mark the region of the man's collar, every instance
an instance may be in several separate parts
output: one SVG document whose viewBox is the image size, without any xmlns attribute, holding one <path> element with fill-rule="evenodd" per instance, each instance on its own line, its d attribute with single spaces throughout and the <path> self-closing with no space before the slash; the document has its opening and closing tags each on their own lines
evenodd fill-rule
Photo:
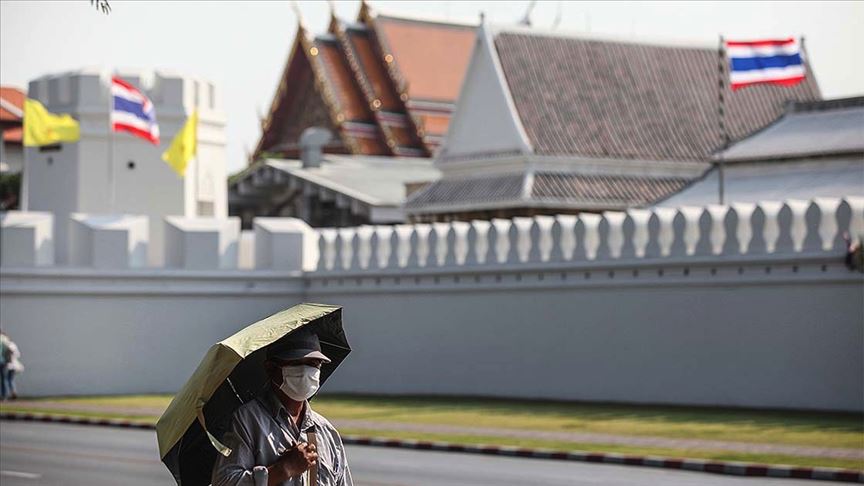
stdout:
<svg viewBox="0 0 864 486">
<path fill-rule="evenodd" d="M 291 420 L 290 415 L 276 393 L 269 384 L 262 390 L 260 398 L 265 407 L 274 419 L 282 415 L 288 420 Z M 305 431 L 315 426 L 312 416 L 310 404 L 307 399 L 305 405 L 301 422 L 300 430 Z"/>
<path fill-rule="evenodd" d="M 280 415 L 280 410 L 285 410 L 285 408 L 272 388 L 269 383 L 261 390 L 260 396 L 260 400 L 272 417 L 276 418 Z"/>
</svg>

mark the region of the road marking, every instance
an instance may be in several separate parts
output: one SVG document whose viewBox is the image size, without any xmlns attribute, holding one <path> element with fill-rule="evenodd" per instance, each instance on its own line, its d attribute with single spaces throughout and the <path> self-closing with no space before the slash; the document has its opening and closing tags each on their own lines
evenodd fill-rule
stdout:
<svg viewBox="0 0 864 486">
<path fill-rule="evenodd" d="M 0 476 L 4 476 L 20 478 L 27 479 L 39 479 L 43 476 L 41 474 L 24 472 L 7 470 L 0 470 Z"/>
</svg>

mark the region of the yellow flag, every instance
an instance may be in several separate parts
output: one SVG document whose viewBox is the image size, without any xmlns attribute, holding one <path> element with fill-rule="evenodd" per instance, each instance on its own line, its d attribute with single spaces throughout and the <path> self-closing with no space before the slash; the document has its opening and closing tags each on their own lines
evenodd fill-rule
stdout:
<svg viewBox="0 0 864 486">
<path fill-rule="evenodd" d="M 175 136 L 170 146 L 162 155 L 162 159 L 183 178 L 189 161 L 197 155 L 197 132 L 198 114 L 195 110 L 181 129 Z"/>
<path fill-rule="evenodd" d="M 64 142 L 77 142 L 80 138 L 80 130 L 79 123 L 68 114 L 58 115 L 50 113 L 39 101 L 27 98 L 24 103 L 24 146 L 36 146 L 49 145 Z"/>
</svg>

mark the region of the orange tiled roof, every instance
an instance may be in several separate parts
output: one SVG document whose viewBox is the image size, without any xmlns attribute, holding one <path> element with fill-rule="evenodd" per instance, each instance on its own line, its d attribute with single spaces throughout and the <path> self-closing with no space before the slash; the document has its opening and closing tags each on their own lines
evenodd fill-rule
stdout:
<svg viewBox="0 0 864 486">
<path fill-rule="evenodd" d="M 9 122 L 19 122 L 23 119 L 20 114 L 7 110 L 5 104 L 8 103 L 12 105 L 20 111 L 23 111 L 24 101 L 26 94 L 22 91 L 20 89 L 8 86 L 2 86 L 0 89 L 0 96 L 4 101 L 4 103 L 0 104 L 0 121 Z"/>
<path fill-rule="evenodd" d="M 387 71 L 372 31 L 362 24 L 354 24 L 347 26 L 335 19 L 331 24 L 331 29 L 340 39 L 343 49 L 366 101 L 373 111 L 376 122 L 380 128 L 384 141 L 393 155 L 404 156 L 426 156 L 427 152 L 418 133 L 417 127 L 407 113 L 404 103 L 396 91 L 394 83 Z"/>
<path fill-rule="evenodd" d="M 23 130 L 20 126 L 15 128 L 5 129 L 3 131 L 3 141 L 10 143 L 22 143 L 23 137 Z"/>
<path fill-rule="evenodd" d="M 302 38 L 305 33 L 301 31 L 295 40 L 267 116 L 262 122 L 262 134 L 254 153 L 255 159 L 265 153 L 273 153 L 288 157 L 295 157 L 299 155 L 299 138 L 305 128 L 312 126 L 322 126 L 331 130 L 334 134 L 338 135 L 338 129 L 331 115 L 330 109 L 317 83 L 315 71 L 310 61 L 308 41 Z M 341 138 L 337 137 L 334 141 L 324 147 L 325 151 L 332 153 L 349 153 L 349 149 Z"/>
<path fill-rule="evenodd" d="M 316 119 L 318 126 L 328 126 L 337 138 L 325 151 L 371 155 L 429 156 L 442 140 L 466 70 L 475 35 L 473 26 L 374 16 L 364 2 L 357 23 L 347 25 L 333 17 L 327 34 L 310 39 L 302 25 L 298 27 L 298 36 L 267 117 L 262 124 L 262 136 L 255 152 L 255 158 L 268 151 L 296 157 L 300 133 Z M 305 97 L 305 112 L 298 109 Z M 320 120 L 325 113 L 327 120 Z"/>
<path fill-rule="evenodd" d="M 393 82 L 429 152 L 433 152 L 445 135 L 470 59 L 476 35 L 474 26 L 386 16 L 375 16 L 367 9 L 361 9 L 361 17 L 375 32 L 388 72 Z"/>
<path fill-rule="evenodd" d="M 454 103 L 458 97 L 475 41 L 475 27 L 469 26 L 412 20 L 380 16 L 375 19 L 376 30 L 383 45 L 387 47 L 393 59 L 389 64 L 395 64 L 399 74 L 404 80 L 405 93 L 412 99 Z"/>
</svg>

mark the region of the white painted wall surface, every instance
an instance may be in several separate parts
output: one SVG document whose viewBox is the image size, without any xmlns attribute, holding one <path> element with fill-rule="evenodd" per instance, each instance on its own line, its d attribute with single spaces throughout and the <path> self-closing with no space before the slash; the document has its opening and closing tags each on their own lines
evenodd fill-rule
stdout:
<svg viewBox="0 0 864 486">
<path fill-rule="evenodd" d="M 354 352 L 327 385 L 327 391 L 397 394 L 473 395 L 574 400 L 846 410 L 864 410 L 863 304 L 861 283 L 835 262 L 829 266 L 830 277 L 820 282 L 793 282 L 791 265 L 771 265 L 772 271 L 785 274 L 773 282 L 754 283 L 751 277 L 737 278 L 737 267 L 723 267 L 719 277 L 710 278 L 710 266 L 691 267 L 691 278 L 680 277 L 683 268 L 667 269 L 667 277 L 656 277 L 657 269 L 641 269 L 641 279 L 632 277 L 634 269 L 618 269 L 613 279 L 606 268 L 568 272 L 566 282 L 561 282 L 561 271 L 499 274 L 461 274 L 457 284 L 453 275 L 429 276 L 402 275 L 400 285 L 385 277 L 383 285 L 366 278 L 359 286 L 353 278 L 320 280 L 314 278 L 305 300 L 343 305 L 347 332 Z M 821 277 L 820 264 L 798 267 Z M 764 265 L 747 266 L 746 274 L 764 273 Z"/>
<path fill-rule="evenodd" d="M 53 231 L 53 217 L 52 213 L 11 211 L 0 213 L 0 266 L 7 267 L 38 267 L 54 265 Z"/>
<path fill-rule="evenodd" d="M 36 395 L 173 391 L 185 380 L 208 346 L 260 318 L 303 301 L 343 305 L 347 336 L 355 350 L 325 390 L 346 392 L 462 394 L 588 400 L 864 411 L 864 277 L 846 266 L 844 234 L 864 236 L 864 198 L 847 198 L 648 210 L 468 223 L 320 229 L 318 270 L 288 272 L 275 268 L 289 256 L 296 257 L 300 239 L 270 240 L 270 259 L 260 259 L 256 270 L 219 269 L 218 249 L 238 242 L 240 232 L 211 225 L 211 269 L 127 269 L 0 267 L 0 322 L 22 349 L 28 369 L 20 378 L 22 393 Z M 204 222 L 199 218 L 176 226 L 184 243 Z M 269 238 L 293 224 L 270 224 Z"/>
<path fill-rule="evenodd" d="M 20 347 L 26 370 L 15 379 L 22 395 L 61 395 L 175 392 L 185 381 L 210 346 L 257 320 L 301 301 L 299 279 L 289 274 L 256 275 L 239 272 L 233 274 L 180 271 L 98 272 L 68 269 L 56 272 L 3 271 L 0 316 L 4 329 Z"/>
</svg>

